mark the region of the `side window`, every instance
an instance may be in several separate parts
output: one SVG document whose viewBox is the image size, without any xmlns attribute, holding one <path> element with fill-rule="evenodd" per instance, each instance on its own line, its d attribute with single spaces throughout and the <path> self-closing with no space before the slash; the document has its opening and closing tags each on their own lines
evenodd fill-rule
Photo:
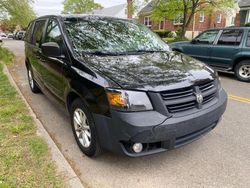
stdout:
<svg viewBox="0 0 250 188">
<path fill-rule="evenodd" d="M 44 30 L 46 22 L 46 20 L 38 20 L 40 21 L 36 21 L 34 29 L 33 38 L 32 43 L 34 44 L 38 47 L 40 47 L 42 40 Z"/>
<path fill-rule="evenodd" d="M 227 45 L 236 46 L 240 45 L 243 33 L 243 31 L 241 30 L 224 30 L 219 39 L 217 45 Z"/>
<path fill-rule="evenodd" d="M 61 32 L 59 27 L 56 21 L 52 20 L 51 20 L 48 25 L 46 33 L 45 41 L 43 42 L 54 42 L 58 44 L 60 46 L 64 45 L 63 44 L 63 40 Z"/>
<path fill-rule="evenodd" d="M 219 30 L 213 30 L 209 31 L 206 31 L 199 35 L 195 40 L 196 43 L 209 44 L 214 44 L 212 43 L 216 40 L 215 39 L 219 32 Z"/>
<path fill-rule="evenodd" d="M 34 23 L 32 22 L 31 22 L 28 27 L 27 32 L 26 32 L 24 40 L 27 42 L 30 42 L 28 43 L 32 42 L 32 35 L 33 27 Z"/>
<path fill-rule="evenodd" d="M 250 32 L 249 30 L 247 41 L 247 47 L 250 47 Z"/>
<path fill-rule="evenodd" d="M 63 54 L 65 54 L 66 49 L 64 44 L 63 37 L 58 24 L 55 20 L 50 20 L 50 21 L 47 28 L 46 32 L 45 41 L 43 42 L 53 42 L 57 43 L 60 47 Z"/>
</svg>

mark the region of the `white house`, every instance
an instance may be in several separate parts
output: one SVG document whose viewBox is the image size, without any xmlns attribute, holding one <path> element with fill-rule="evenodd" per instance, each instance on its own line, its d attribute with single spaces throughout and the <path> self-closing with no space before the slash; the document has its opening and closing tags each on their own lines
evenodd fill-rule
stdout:
<svg viewBox="0 0 250 188">
<path fill-rule="evenodd" d="M 106 8 L 105 8 L 98 10 L 93 10 L 91 13 L 91 14 L 98 15 L 110 16 L 114 17 L 123 18 L 127 18 L 127 4 L 122 4 L 114 6 Z"/>
</svg>

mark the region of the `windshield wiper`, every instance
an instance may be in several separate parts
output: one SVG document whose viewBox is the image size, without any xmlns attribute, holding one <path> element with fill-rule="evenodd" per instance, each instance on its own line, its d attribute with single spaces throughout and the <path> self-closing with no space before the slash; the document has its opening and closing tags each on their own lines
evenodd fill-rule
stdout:
<svg viewBox="0 0 250 188">
<path fill-rule="evenodd" d="M 165 50 L 136 50 L 134 51 L 129 51 L 126 53 L 149 53 L 162 52 L 168 52 Z"/>
<path fill-rule="evenodd" d="M 84 52 L 83 50 L 82 54 L 85 55 L 90 55 L 105 56 L 111 56 L 124 55 L 122 53 L 108 52 L 97 51 L 91 52 Z"/>
</svg>

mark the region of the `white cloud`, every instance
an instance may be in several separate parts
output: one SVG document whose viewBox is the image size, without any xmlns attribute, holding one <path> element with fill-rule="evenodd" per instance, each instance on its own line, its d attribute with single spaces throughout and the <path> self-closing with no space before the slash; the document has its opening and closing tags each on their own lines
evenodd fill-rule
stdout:
<svg viewBox="0 0 250 188">
<path fill-rule="evenodd" d="M 51 14 L 55 15 L 60 14 L 63 8 L 62 2 L 64 1 L 62 0 L 35 0 L 34 7 L 33 5 L 35 12 L 36 12 L 38 16 L 47 15 Z M 96 3 L 100 3 L 103 7 L 108 7 L 120 4 L 125 3 L 128 1 L 126 0 L 95 0 Z"/>
</svg>

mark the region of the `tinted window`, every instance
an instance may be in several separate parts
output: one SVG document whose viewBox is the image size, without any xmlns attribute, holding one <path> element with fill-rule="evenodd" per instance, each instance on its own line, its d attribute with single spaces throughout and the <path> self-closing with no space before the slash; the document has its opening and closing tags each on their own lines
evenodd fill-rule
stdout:
<svg viewBox="0 0 250 188">
<path fill-rule="evenodd" d="M 32 38 L 32 34 L 33 26 L 34 25 L 33 22 L 29 24 L 27 31 L 25 35 L 25 41 L 30 42 L 31 42 Z"/>
<path fill-rule="evenodd" d="M 218 34 L 219 31 L 217 30 L 213 30 L 215 31 L 208 31 L 204 32 L 198 36 L 195 40 L 197 43 L 212 44 L 213 44 L 213 43 L 215 39 Z"/>
<path fill-rule="evenodd" d="M 46 31 L 46 34 L 44 42 L 54 42 L 58 44 L 61 50 L 61 53 L 65 55 L 67 54 L 66 52 L 66 48 L 64 44 L 63 37 L 58 24 L 57 21 L 53 20 L 50 20 Z"/>
<path fill-rule="evenodd" d="M 47 29 L 46 34 L 45 42 L 54 42 L 58 44 L 59 44 L 59 46 L 63 44 L 63 41 L 61 32 L 59 27 L 56 21 L 52 20 L 51 20 L 48 25 Z"/>
<path fill-rule="evenodd" d="M 240 45 L 241 40 L 242 38 L 242 34 L 243 34 L 242 30 L 224 30 L 218 41 L 218 45 L 232 45 L 237 46 L 235 45 Z"/>
<path fill-rule="evenodd" d="M 46 20 L 39 20 L 41 21 L 37 21 L 35 24 L 33 38 L 33 44 L 34 44 L 39 47 L 41 43 L 44 30 L 45 26 Z"/>
<path fill-rule="evenodd" d="M 247 42 L 247 46 L 250 47 L 250 32 L 249 30 Z"/>
</svg>

